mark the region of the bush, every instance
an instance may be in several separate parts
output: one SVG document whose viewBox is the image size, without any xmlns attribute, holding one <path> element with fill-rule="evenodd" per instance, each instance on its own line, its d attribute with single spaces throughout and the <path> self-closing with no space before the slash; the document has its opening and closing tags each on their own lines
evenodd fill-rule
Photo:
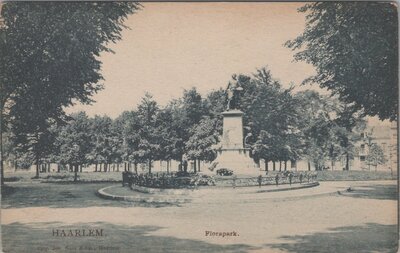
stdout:
<svg viewBox="0 0 400 253">
<path fill-rule="evenodd" d="M 225 168 L 220 168 L 222 169 L 219 169 L 216 171 L 217 175 L 224 176 L 229 176 L 233 175 L 233 171 Z"/>
<path fill-rule="evenodd" d="M 210 185 L 214 185 L 213 179 L 211 177 L 204 175 L 191 174 L 183 172 L 184 173 L 180 172 L 172 174 L 159 173 L 153 174 L 135 174 L 131 172 L 122 172 L 123 180 L 123 185 L 129 184 L 129 186 L 136 185 L 145 187 L 156 188 L 169 189 L 167 188 L 173 189 L 189 187 L 198 186 Z"/>
<path fill-rule="evenodd" d="M 190 176 L 190 173 L 188 172 L 182 171 L 178 171 L 177 173 L 176 171 L 176 176 L 179 177 L 186 177 Z"/>
</svg>

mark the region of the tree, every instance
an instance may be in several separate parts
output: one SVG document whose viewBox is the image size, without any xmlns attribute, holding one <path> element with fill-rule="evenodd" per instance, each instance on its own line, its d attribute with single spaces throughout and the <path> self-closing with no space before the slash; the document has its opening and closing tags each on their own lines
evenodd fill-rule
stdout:
<svg viewBox="0 0 400 253">
<path fill-rule="evenodd" d="M 101 70 L 101 62 L 97 59 L 101 52 L 112 52 L 106 45 L 121 39 L 121 33 L 124 19 L 139 9 L 140 5 L 133 2 L 85 2 L 77 3 L 65 2 L 51 3 L 29 2 L 8 2 L 1 5 L 3 22 L 0 28 L 1 40 L 1 69 L 0 73 L 1 96 L 0 100 L 1 112 L 0 118 L 2 122 L 7 118 L 13 125 L 16 117 L 19 122 L 19 126 L 12 129 L 15 131 L 23 129 L 22 133 L 14 132 L 19 136 L 18 141 L 28 142 L 27 138 L 35 138 L 35 145 L 29 145 L 34 149 L 38 148 L 42 143 L 46 143 L 45 130 L 49 121 L 55 121 L 66 120 L 64 108 L 71 105 L 76 101 L 88 104 L 92 102 L 91 96 L 103 87 L 98 82 L 102 80 Z M 43 151 L 35 150 L 36 155 L 40 155 Z M 3 171 L 3 159 L 1 159 L 1 171 Z M 28 136 L 23 139 L 22 135 Z"/>
<path fill-rule="evenodd" d="M 89 154 L 93 148 L 92 138 L 89 131 L 91 122 L 89 120 L 88 116 L 83 112 L 79 112 L 71 115 L 72 119 L 69 123 L 62 127 L 59 132 L 57 138 L 58 145 L 60 148 L 59 162 L 63 164 L 70 164 L 70 169 L 73 168 L 74 170 L 74 181 L 77 181 L 77 175 L 79 167 L 83 165 L 89 163 L 87 159 Z"/>
<path fill-rule="evenodd" d="M 44 116 L 41 112 L 37 112 L 35 118 L 35 115 L 26 115 L 21 118 L 19 113 L 13 120 L 15 122 L 12 124 L 11 131 L 13 132 L 13 136 L 14 142 L 16 146 L 16 151 L 19 153 L 30 153 L 29 157 L 33 157 L 36 165 L 36 178 L 40 177 L 39 176 L 40 166 L 43 158 L 45 158 L 53 152 L 54 148 L 55 137 L 55 133 L 51 131 L 51 126 L 58 124 L 52 120 L 44 120 Z M 23 104 L 27 106 L 25 103 L 20 103 L 19 105 Z"/>
<path fill-rule="evenodd" d="M 333 146 L 337 148 L 335 133 L 336 124 L 333 122 L 332 118 L 335 111 L 335 106 L 328 97 L 320 95 L 318 92 L 312 91 L 303 91 L 297 93 L 295 97 L 297 102 L 297 109 L 299 117 L 298 128 L 302 130 L 302 134 L 304 139 L 303 156 L 314 163 L 316 169 L 321 169 L 324 165 L 327 159 L 331 157 L 331 161 L 335 157 L 334 150 L 332 150 Z M 310 162 L 308 168 L 310 171 Z"/>
<path fill-rule="evenodd" d="M 244 123 L 245 129 L 246 143 L 252 150 L 251 154 L 254 160 L 258 163 L 260 159 L 264 160 L 267 171 L 268 162 L 273 161 L 275 170 L 275 162 L 282 161 L 286 164 L 287 160 L 295 160 L 299 158 L 301 143 L 297 121 L 298 115 L 297 113 L 296 102 L 291 93 L 293 88 L 283 89 L 280 83 L 272 78 L 270 71 L 265 67 L 257 70 L 252 76 L 240 75 L 233 75 L 233 82 L 238 82 L 243 89 L 243 93 L 240 97 L 239 107 L 244 113 Z"/>
<path fill-rule="evenodd" d="M 91 135 L 91 141 L 93 144 L 92 149 L 89 155 L 91 159 L 96 165 L 99 164 L 103 164 L 103 171 L 105 172 L 109 170 L 109 165 L 112 161 L 113 151 L 113 134 L 111 130 L 113 122 L 111 118 L 107 116 L 100 116 L 96 115 L 91 121 L 90 129 Z M 98 171 L 101 172 L 101 169 Z"/>
<path fill-rule="evenodd" d="M 170 165 L 170 161 L 174 159 L 177 160 L 182 156 L 184 148 L 182 144 L 183 140 L 179 134 L 184 127 L 181 120 L 182 120 L 179 116 L 174 110 L 174 106 L 171 102 L 168 106 L 160 110 L 157 116 L 157 123 L 156 133 L 159 139 L 160 148 L 159 159 L 167 162 L 167 171 L 169 174 Z"/>
<path fill-rule="evenodd" d="M 138 117 L 138 113 L 135 111 L 124 111 L 116 120 L 116 122 L 120 122 L 120 141 L 122 141 L 121 151 L 121 157 L 124 162 L 124 167 L 125 171 L 130 169 L 130 164 L 133 162 L 135 166 L 135 170 L 137 170 L 137 165 L 139 158 L 135 152 L 138 150 L 138 146 L 140 141 L 140 131 L 141 125 Z"/>
<path fill-rule="evenodd" d="M 148 171 L 151 175 L 152 161 L 157 159 L 161 157 L 160 152 L 160 141 L 159 136 L 157 130 L 157 116 L 159 112 L 159 108 L 157 103 L 149 93 L 146 93 L 141 102 L 138 106 L 137 112 L 139 121 L 141 125 L 139 131 L 140 138 L 138 146 L 138 150 L 134 151 L 134 153 L 138 158 L 140 162 L 148 161 Z"/>
<path fill-rule="evenodd" d="M 314 91 L 303 91 L 296 94 L 298 112 L 301 116 L 299 119 L 299 126 L 302 130 L 305 142 L 304 153 L 307 158 L 312 161 L 318 169 L 322 168 L 327 160 L 330 159 L 333 170 L 335 162 L 344 157 L 346 163 L 345 170 L 349 170 L 350 166 L 349 162 L 354 156 L 356 152 L 354 143 L 358 141 L 360 136 L 359 132 L 363 130 L 365 126 L 365 121 L 362 115 L 359 111 L 355 110 L 353 106 L 343 103 L 336 98 L 331 96 L 324 96 Z"/>
<path fill-rule="evenodd" d="M 359 132 L 365 130 L 366 122 L 362 114 L 350 104 L 342 104 L 336 103 L 337 118 L 334 120 L 336 124 L 336 134 L 337 138 L 346 160 L 345 170 L 349 170 L 350 166 L 349 163 L 350 159 L 354 158 L 355 152 L 356 151 L 353 143 L 356 143 L 360 138 Z"/>
<path fill-rule="evenodd" d="M 186 147 L 188 158 L 192 160 L 204 161 L 212 161 L 217 157 L 217 152 L 214 146 L 218 143 L 219 139 L 219 134 L 217 134 L 221 131 L 217 128 L 221 126 L 218 123 L 218 119 L 215 118 L 205 117 L 196 125 L 193 126 L 191 130 L 191 135 L 189 139 L 186 143 Z M 200 166 L 198 169 L 200 170 Z"/>
<path fill-rule="evenodd" d="M 255 162 L 259 163 L 260 159 L 263 159 L 265 164 L 265 171 L 268 171 L 268 163 L 270 160 L 274 161 L 276 157 L 278 157 L 279 156 L 273 152 L 275 151 L 273 147 L 277 142 L 273 140 L 273 136 L 266 131 L 265 130 L 261 130 L 259 136 L 258 134 L 257 139 L 255 142 L 252 146 L 252 150 L 253 158 Z"/>
<path fill-rule="evenodd" d="M 375 166 L 375 170 L 376 170 L 378 165 L 381 165 L 386 163 L 387 162 L 387 158 L 386 158 L 382 148 L 378 144 L 374 143 L 369 147 L 367 158 L 366 156 L 366 161 L 369 166 L 371 165 Z"/>
<path fill-rule="evenodd" d="M 377 115 L 382 120 L 388 119 L 393 121 L 397 119 L 398 99 L 398 17 L 396 4 L 388 2 L 317 2 L 307 4 L 300 8 L 300 12 L 306 13 L 306 26 L 304 32 L 293 40 L 286 42 L 286 46 L 294 50 L 301 50 L 294 55 L 295 60 L 310 63 L 316 68 L 317 74 L 308 78 L 302 83 L 318 83 L 322 88 L 326 88 L 339 95 L 341 100 L 349 104 L 354 103 L 354 107 L 358 110 L 362 109 L 365 115 L 373 116 Z"/>
<path fill-rule="evenodd" d="M 251 136 L 247 139 L 247 143 L 251 150 L 251 155 L 255 162 L 259 163 L 260 158 L 264 160 L 266 169 L 269 161 L 273 161 L 275 171 L 275 162 L 278 161 L 278 151 L 283 143 L 279 142 L 281 139 L 279 133 L 285 129 L 280 126 L 280 114 L 282 110 L 279 105 L 279 95 L 281 91 L 281 87 L 279 83 L 272 78 L 269 70 L 265 68 L 258 70 L 253 76 L 239 75 L 234 75 L 233 80 L 240 83 L 244 93 L 240 96 L 239 108 L 244 112 L 243 123 L 245 127 L 244 136 Z"/>
<path fill-rule="evenodd" d="M 122 161 L 123 153 L 123 124 L 122 122 L 117 120 L 113 120 L 110 129 L 111 134 L 110 137 L 111 154 L 111 158 L 110 158 L 113 168 L 113 172 L 115 169 L 115 163 L 117 166 L 117 171 L 119 171 L 119 166 Z"/>
</svg>

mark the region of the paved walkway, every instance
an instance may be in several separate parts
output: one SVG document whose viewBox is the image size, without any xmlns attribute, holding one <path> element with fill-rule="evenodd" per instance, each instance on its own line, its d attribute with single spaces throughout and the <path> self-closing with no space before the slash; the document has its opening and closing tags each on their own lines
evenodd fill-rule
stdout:
<svg viewBox="0 0 400 253">
<path fill-rule="evenodd" d="M 206 199 L 210 202 L 219 201 L 222 199 L 228 199 L 243 200 L 264 198 L 277 197 L 276 193 L 283 191 L 301 191 L 294 195 L 298 196 L 300 194 L 310 195 L 311 194 L 324 194 L 336 192 L 336 189 L 323 187 L 322 191 L 303 191 L 305 190 L 314 187 L 318 188 L 319 184 L 317 181 L 312 183 L 302 184 L 286 184 L 277 186 L 273 185 L 258 187 L 237 187 L 233 188 L 227 187 L 199 187 L 195 189 L 169 189 L 154 193 L 144 193 L 133 190 L 126 186 L 124 187 L 118 185 L 110 186 L 98 190 L 98 195 L 103 198 L 110 199 L 137 202 L 171 203 L 172 204 L 190 202 L 195 202 L 201 199 Z M 252 198 L 248 196 L 252 194 Z M 235 199 L 230 197 L 235 196 Z"/>
<path fill-rule="evenodd" d="M 65 185 L 37 184 L 29 188 L 17 188 L 11 196 L 13 206 L 2 210 L 3 247 L 5 252 L 44 252 L 43 247 L 50 247 L 49 252 L 78 252 L 71 249 L 82 247 L 92 247 L 98 249 L 84 252 L 157 252 L 164 253 L 219 252 L 230 253 L 247 252 L 251 253 L 280 252 L 333 252 L 345 253 L 350 252 L 396 252 L 397 240 L 397 181 L 373 181 L 371 182 L 323 182 L 317 187 L 290 191 L 264 192 L 257 187 L 241 188 L 219 188 L 188 191 L 192 202 L 179 205 L 173 205 L 156 208 L 144 207 L 132 202 L 105 200 L 94 196 L 95 189 L 106 187 L 108 184 L 84 185 Z M 103 228 L 106 238 L 60 238 L 49 236 L 53 228 L 77 229 L 75 228 Z M 235 231 L 239 236 L 207 236 L 205 231 L 226 232 Z M 37 203 L 43 203 L 43 192 L 48 192 L 47 199 L 57 192 L 62 194 L 54 195 L 54 201 L 44 206 L 39 207 Z M 111 241 L 113 246 L 118 246 L 119 250 L 100 251 L 99 247 L 110 246 Z M 348 196 L 336 193 L 345 191 L 350 185 L 354 190 Z M 56 250 L 51 247 L 62 247 Z M 34 191 L 36 198 L 32 199 Z"/>
</svg>

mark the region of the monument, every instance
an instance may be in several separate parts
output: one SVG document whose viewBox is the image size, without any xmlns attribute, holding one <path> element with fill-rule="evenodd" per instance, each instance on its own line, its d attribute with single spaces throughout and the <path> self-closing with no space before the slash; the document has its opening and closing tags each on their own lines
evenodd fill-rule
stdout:
<svg viewBox="0 0 400 253">
<path fill-rule="evenodd" d="M 250 156 L 250 149 L 246 148 L 244 144 L 243 131 L 243 117 L 244 113 L 238 109 L 238 105 L 240 93 L 243 89 L 238 81 L 235 86 L 229 82 L 227 90 L 228 98 L 227 111 L 222 112 L 223 120 L 223 134 L 216 160 L 213 161 L 216 165 L 215 169 L 225 168 L 232 170 L 236 174 L 242 174 L 253 175 L 259 174 L 259 168 Z"/>
</svg>

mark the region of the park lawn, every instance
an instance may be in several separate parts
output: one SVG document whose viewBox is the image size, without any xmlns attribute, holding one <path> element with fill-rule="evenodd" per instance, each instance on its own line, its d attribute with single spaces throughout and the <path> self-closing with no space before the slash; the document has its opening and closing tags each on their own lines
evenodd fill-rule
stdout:
<svg viewBox="0 0 400 253">
<path fill-rule="evenodd" d="M 318 171 L 317 174 L 318 172 L 317 180 L 320 181 L 359 181 L 382 180 L 392 180 L 397 179 L 397 172 L 392 175 L 390 171 L 358 171 L 354 170 L 346 171 L 332 171 L 326 170 L 324 171 Z"/>
<path fill-rule="evenodd" d="M 317 171 L 317 181 L 359 181 L 382 180 L 392 180 L 397 179 L 397 171 L 392 175 L 391 171 L 360 171 L 356 170 L 344 171 L 337 170 L 333 171 L 329 170 Z M 97 183 L 104 182 L 113 183 L 122 182 L 122 172 L 110 171 L 112 172 L 86 172 L 78 173 L 78 181 L 82 183 Z M 46 182 L 68 182 L 73 183 L 74 179 L 74 172 L 51 172 L 49 173 L 41 173 L 39 179 L 33 181 Z M 35 175 L 35 171 L 18 171 L 16 172 L 8 172 L 5 174 L 6 182 L 19 181 L 23 181 L 30 182 Z M 268 176 L 274 176 L 278 171 L 269 171 Z M 308 172 L 306 171 L 296 171 L 299 172 Z"/>
<path fill-rule="evenodd" d="M 81 183 L 77 184 L 69 183 L 60 183 L 19 182 L 15 183 L 7 183 L 2 189 L 2 201 L 1 205 L 2 209 L 33 207 L 67 208 L 79 208 L 103 206 L 118 207 L 133 207 L 137 206 L 152 207 L 157 207 L 160 206 L 146 203 L 139 203 L 125 202 L 101 199 L 97 194 L 98 190 L 107 186 L 113 185 L 113 183 Z"/>
<path fill-rule="evenodd" d="M 116 252 L 227 252 L 231 253 L 250 252 L 332 252 L 332 248 L 337 252 L 396 252 L 397 246 L 397 195 L 395 181 L 372 181 L 368 182 L 351 182 L 354 192 L 344 195 L 339 194 L 305 195 L 300 192 L 325 192 L 327 185 L 332 189 L 344 189 L 348 182 L 323 182 L 320 187 L 290 192 L 272 193 L 275 197 L 270 199 L 271 193 L 239 194 L 227 189 L 220 189 L 218 194 L 206 194 L 194 202 L 179 206 L 172 206 L 157 208 L 142 207 L 128 202 L 105 200 L 97 197 L 95 193 L 97 189 L 110 185 L 109 183 L 74 184 L 27 182 L 8 183 L 5 189 L 4 201 L 6 205 L 3 210 L 2 224 L 4 252 Z M 62 238 L 52 236 L 52 229 L 72 229 L 104 228 L 105 237 L 84 237 Z M 203 236 L 205 230 L 233 230 L 240 232 L 240 237 L 222 239 Z"/>
</svg>

